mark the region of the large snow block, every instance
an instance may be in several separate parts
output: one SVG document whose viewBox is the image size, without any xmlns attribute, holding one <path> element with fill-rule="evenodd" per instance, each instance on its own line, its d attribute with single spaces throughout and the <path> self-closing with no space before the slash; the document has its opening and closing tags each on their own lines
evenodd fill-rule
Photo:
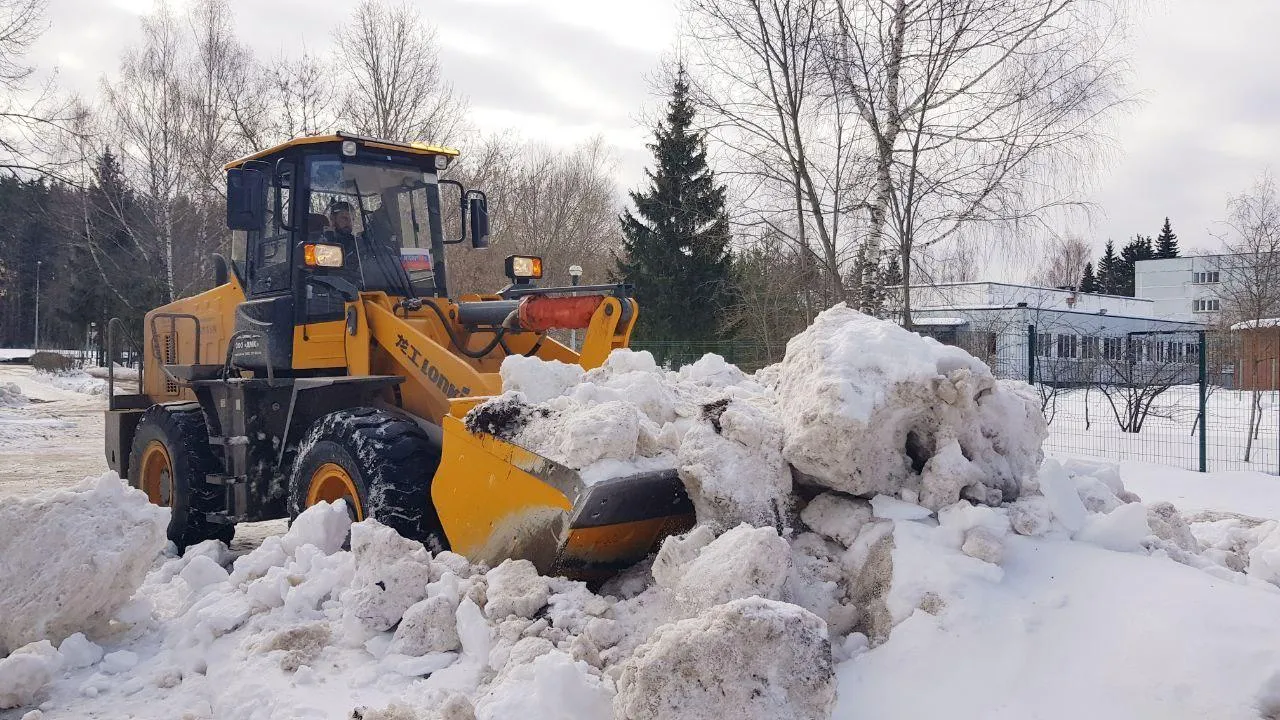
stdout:
<svg viewBox="0 0 1280 720">
<path fill-rule="evenodd" d="M 936 511 L 963 496 L 991 504 L 1017 499 L 1024 481 L 1033 478 L 1042 459 L 1041 445 L 1048 430 L 1035 398 L 1023 384 L 996 380 L 987 366 L 965 352 L 840 305 L 821 313 L 810 327 L 788 342 L 786 356 L 778 367 L 777 401 L 784 430 L 784 458 L 815 483 L 854 495 L 898 495 L 905 489 L 918 494 L 922 504 Z"/>
<path fill-rule="evenodd" d="M 0 656 L 30 642 L 46 639 L 57 642 L 77 632 L 92 629 L 106 622 L 134 593 L 164 545 L 169 510 L 148 503 L 145 493 L 127 487 L 113 472 L 87 479 L 72 488 L 25 497 L 0 497 Z"/>
<path fill-rule="evenodd" d="M 835 697 L 834 674 L 826 623 L 813 613 L 794 605 L 755 597 L 718 605 L 693 618 L 663 626 L 623 664 L 614 701 L 616 717 L 627 720 L 673 720 L 689 718 L 704 720 L 773 720 L 780 718 L 803 720 L 829 718 Z"/>
</svg>

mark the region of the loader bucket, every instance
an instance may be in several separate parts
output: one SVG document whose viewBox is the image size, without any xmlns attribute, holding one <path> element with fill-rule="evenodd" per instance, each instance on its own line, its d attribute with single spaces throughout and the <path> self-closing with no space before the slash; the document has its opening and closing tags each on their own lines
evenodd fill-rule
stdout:
<svg viewBox="0 0 1280 720">
<path fill-rule="evenodd" d="M 540 572 L 591 582 L 606 579 L 652 553 L 665 536 L 690 529 L 694 523 L 694 509 L 674 469 L 640 473 L 587 484 L 576 471 L 495 436 L 469 432 L 461 420 L 453 415 L 444 417 L 442 459 L 430 492 L 451 549 L 473 560 L 495 566 L 507 558 L 530 559 Z"/>
</svg>

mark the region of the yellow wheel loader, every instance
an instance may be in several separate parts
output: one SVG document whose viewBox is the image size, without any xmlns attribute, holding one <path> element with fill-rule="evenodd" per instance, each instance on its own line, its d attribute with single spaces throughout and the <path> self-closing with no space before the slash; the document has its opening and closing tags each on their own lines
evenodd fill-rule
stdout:
<svg viewBox="0 0 1280 720">
<path fill-rule="evenodd" d="M 485 193 L 440 176 L 458 154 L 452 149 L 339 134 L 298 139 L 227 164 L 227 223 L 232 232 L 231 261 L 214 255 L 215 288 L 147 312 L 143 329 L 143 360 L 139 395 L 110 395 L 105 434 L 108 464 L 155 503 L 172 508 L 168 537 L 181 547 L 214 537 L 229 542 L 238 523 L 296 516 L 313 503 L 343 499 L 354 519 L 374 518 L 435 550 L 448 549 L 492 565 L 507 557 L 531 559 L 540 571 L 591 580 L 607 576 L 645 556 L 664 535 L 685 530 L 693 521 L 692 505 L 674 471 L 643 473 L 586 484 L 576 471 L 464 423 L 468 411 L 501 391 L 499 368 L 505 357 L 518 354 L 598 368 L 613 349 L 626 347 L 639 310 L 625 285 L 539 287 L 541 258 L 506 257 L 507 288 L 493 294 L 449 297 L 447 250 L 471 252 L 487 247 L 489 220 Z M 548 332 L 559 329 L 585 330 L 581 353 L 556 341 Z M 109 325 L 109 354 L 114 358 L 118 320 Z"/>
</svg>

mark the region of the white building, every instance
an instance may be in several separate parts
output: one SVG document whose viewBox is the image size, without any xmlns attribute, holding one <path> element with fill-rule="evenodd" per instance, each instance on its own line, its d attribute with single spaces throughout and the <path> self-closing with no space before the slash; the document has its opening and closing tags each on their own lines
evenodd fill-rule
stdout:
<svg viewBox="0 0 1280 720">
<path fill-rule="evenodd" d="M 914 330 L 961 347 L 988 363 L 1000 377 L 1025 379 L 1032 364 L 1028 356 L 1034 353 L 1037 377 L 1045 377 L 1044 369 L 1052 365 L 1065 382 L 1067 368 L 1082 361 L 1118 360 L 1124 339 L 1140 335 L 1154 345 L 1161 342 L 1165 346 L 1158 349 L 1163 360 L 1166 351 L 1182 358 L 1203 324 L 1158 317 L 1155 300 L 995 282 L 969 282 L 913 287 L 911 304 Z"/>
<path fill-rule="evenodd" d="M 1219 270 L 1223 258 L 1229 256 L 1215 255 L 1139 261 L 1135 264 L 1135 297 L 1154 302 L 1154 316 L 1166 319 L 1211 324 L 1217 320 L 1222 302 L 1219 291 L 1224 278 Z"/>
</svg>

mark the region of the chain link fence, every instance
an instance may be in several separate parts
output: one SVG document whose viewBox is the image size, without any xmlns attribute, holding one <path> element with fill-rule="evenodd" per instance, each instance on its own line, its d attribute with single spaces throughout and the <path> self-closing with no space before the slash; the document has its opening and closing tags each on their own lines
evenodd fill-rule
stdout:
<svg viewBox="0 0 1280 720">
<path fill-rule="evenodd" d="M 1276 353 L 1258 353 L 1242 334 L 1216 331 L 1136 331 L 1112 336 L 1040 331 L 1029 325 L 1024 332 L 993 333 L 956 331 L 941 340 L 964 348 L 989 364 L 998 377 L 1028 382 L 1036 391 L 1051 432 L 1044 449 L 1055 454 L 1096 456 L 1112 460 L 1140 460 L 1202 471 L 1251 470 L 1280 474 L 1280 402 Z"/>
</svg>

